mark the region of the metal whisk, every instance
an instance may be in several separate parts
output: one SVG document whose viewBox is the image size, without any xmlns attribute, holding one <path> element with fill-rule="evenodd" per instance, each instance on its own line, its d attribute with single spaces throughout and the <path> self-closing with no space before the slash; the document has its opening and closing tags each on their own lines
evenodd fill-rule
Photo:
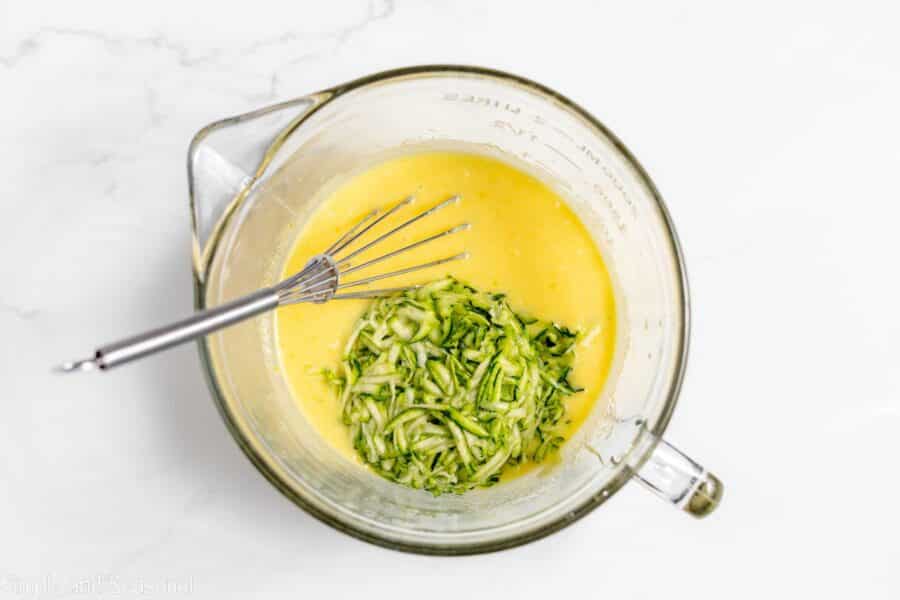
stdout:
<svg viewBox="0 0 900 600">
<path fill-rule="evenodd" d="M 352 290 L 384 279 L 425 269 L 468 257 L 467 252 L 404 268 L 345 281 L 346 277 L 433 241 L 469 228 L 470 224 L 464 223 L 364 262 L 354 265 L 353 260 L 400 231 L 458 201 L 460 196 L 453 196 L 405 221 L 361 246 L 354 247 L 356 242 L 387 218 L 414 200 L 412 195 L 385 211 L 377 209 L 366 215 L 326 250 L 310 259 L 301 271 L 277 284 L 211 309 L 199 312 L 184 320 L 103 346 L 96 350 L 92 358 L 68 362 L 59 366 L 58 370 L 64 372 L 86 371 L 97 369 L 106 370 L 208 334 L 284 305 L 308 302 L 323 303 L 331 300 L 372 298 L 381 297 L 411 288 L 404 287 Z"/>
</svg>

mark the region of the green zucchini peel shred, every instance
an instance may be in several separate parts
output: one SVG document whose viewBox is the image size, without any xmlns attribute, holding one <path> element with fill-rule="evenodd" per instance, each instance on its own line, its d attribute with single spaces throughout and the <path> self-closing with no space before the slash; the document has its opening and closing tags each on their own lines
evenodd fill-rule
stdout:
<svg viewBox="0 0 900 600">
<path fill-rule="evenodd" d="M 349 428 L 355 450 L 370 467 L 384 478 L 435 494 L 458 493 L 495 484 L 506 467 L 528 461 L 541 462 L 565 441 L 558 431 L 565 420 L 564 397 L 582 391 L 569 381 L 578 333 L 567 328 L 515 313 L 501 294 L 482 293 L 450 276 L 406 292 L 373 301 L 354 327 L 338 370 L 323 369 L 324 380 L 334 386 L 342 405 L 342 420 Z"/>
</svg>

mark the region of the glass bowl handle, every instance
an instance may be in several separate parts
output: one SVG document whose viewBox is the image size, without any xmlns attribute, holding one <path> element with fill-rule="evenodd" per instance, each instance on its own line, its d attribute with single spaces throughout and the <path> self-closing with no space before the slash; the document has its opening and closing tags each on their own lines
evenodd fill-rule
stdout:
<svg viewBox="0 0 900 600">
<path fill-rule="evenodd" d="M 645 443 L 655 444 L 648 457 L 634 472 L 637 480 L 660 497 L 695 517 L 700 518 L 707 516 L 717 508 L 723 495 L 723 484 L 715 475 L 672 445 L 645 430 Z"/>
</svg>

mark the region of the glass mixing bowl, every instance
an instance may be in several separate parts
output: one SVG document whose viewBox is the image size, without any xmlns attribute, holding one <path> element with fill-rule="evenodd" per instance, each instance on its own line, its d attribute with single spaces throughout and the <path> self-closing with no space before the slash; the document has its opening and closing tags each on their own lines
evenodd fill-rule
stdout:
<svg viewBox="0 0 900 600">
<path fill-rule="evenodd" d="M 686 360 L 688 341 L 688 290 L 683 260 L 670 216 L 649 177 L 620 141 L 583 108 L 548 88 L 516 76 L 480 68 L 456 66 L 423 66 L 381 73 L 300 98 L 212 124 L 199 132 L 191 143 L 188 163 L 194 238 L 193 259 L 197 308 L 208 308 L 275 282 L 298 232 L 323 196 L 319 192 L 343 176 L 387 155 L 449 146 L 504 158 L 529 170 L 561 193 L 591 232 L 613 276 L 618 306 L 617 349 L 612 372 L 588 422 L 562 448 L 558 465 L 485 490 L 437 497 L 392 483 L 345 459 L 323 441 L 306 420 L 279 369 L 273 313 L 213 335 L 200 342 L 202 361 L 216 403 L 233 437 L 260 472 L 298 506 L 338 529 L 371 542 L 400 550 L 440 554 L 461 554 L 496 550 L 528 542 L 567 526 L 603 503 L 633 477 L 695 517 L 710 513 L 718 504 L 723 488 L 713 475 L 660 438 L 675 408 Z"/>
</svg>

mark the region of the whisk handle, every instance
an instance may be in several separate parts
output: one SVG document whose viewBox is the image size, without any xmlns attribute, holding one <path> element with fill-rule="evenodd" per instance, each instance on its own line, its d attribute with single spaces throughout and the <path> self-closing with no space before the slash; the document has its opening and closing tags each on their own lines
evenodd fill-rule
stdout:
<svg viewBox="0 0 900 600">
<path fill-rule="evenodd" d="M 183 320 L 103 346 L 97 349 L 92 359 L 70 362 L 60 366 L 60 370 L 67 372 L 97 368 L 106 370 L 189 341 L 276 308 L 280 302 L 278 292 L 273 288 L 267 288 L 222 305 L 195 314 Z"/>
</svg>

